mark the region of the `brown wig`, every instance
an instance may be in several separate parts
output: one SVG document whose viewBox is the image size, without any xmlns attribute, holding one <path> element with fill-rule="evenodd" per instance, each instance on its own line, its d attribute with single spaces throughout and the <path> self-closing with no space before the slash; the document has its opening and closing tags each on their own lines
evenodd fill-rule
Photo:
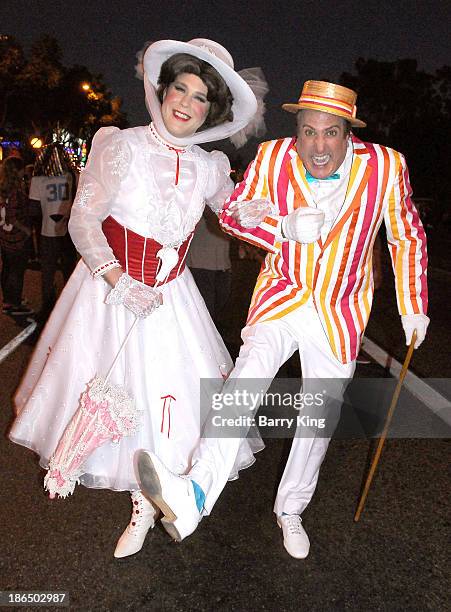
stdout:
<svg viewBox="0 0 451 612">
<path fill-rule="evenodd" d="M 210 103 L 210 107 L 206 120 L 199 131 L 233 120 L 233 113 L 231 109 L 233 101 L 233 97 L 227 85 L 216 69 L 206 62 L 191 55 L 179 53 L 172 56 L 162 64 L 158 81 L 157 94 L 161 104 L 163 101 L 163 97 L 166 90 L 175 80 L 177 76 L 184 73 L 193 74 L 201 79 L 208 89 L 207 99 Z"/>
<path fill-rule="evenodd" d="M 21 173 L 25 166 L 23 160 L 17 157 L 7 157 L 0 166 L 0 197 L 7 198 L 14 191 L 19 189 L 24 190 L 24 184 L 23 177 Z"/>
</svg>

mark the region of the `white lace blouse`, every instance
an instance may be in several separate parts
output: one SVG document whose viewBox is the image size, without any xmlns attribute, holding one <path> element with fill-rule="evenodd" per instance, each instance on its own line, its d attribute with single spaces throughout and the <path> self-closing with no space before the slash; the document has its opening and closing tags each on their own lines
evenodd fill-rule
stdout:
<svg viewBox="0 0 451 612">
<path fill-rule="evenodd" d="M 233 190 L 233 183 L 229 176 L 230 166 L 227 156 L 219 151 L 206 152 L 196 145 L 188 146 L 179 153 L 179 177 L 176 185 L 177 153 L 155 137 L 148 126 L 123 130 L 113 127 L 101 128 L 95 135 L 87 164 L 80 177 L 79 184 L 69 223 L 69 229 L 73 242 L 91 271 L 106 270 L 115 257 L 102 231 L 102 221 L 110 215 L 121 224 L 141 235 L 152 238 L 164 246 L 177 247 L 193 232 L 207 203 L 215 212 L 222 208 L 223 203 Z"/>
</svg>

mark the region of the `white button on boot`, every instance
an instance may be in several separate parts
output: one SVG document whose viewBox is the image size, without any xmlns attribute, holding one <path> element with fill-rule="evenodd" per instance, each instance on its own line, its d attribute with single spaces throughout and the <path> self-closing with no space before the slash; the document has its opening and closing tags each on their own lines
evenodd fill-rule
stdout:
<svg viewBox="0 0 451 612">
<path fill-rule="evenodd" d="M 277 518 L 278 526 L 282 528 L 284 540 L 284 545 L 288 553 L 293 557 L 299 559 L 303 559 L 308 556 L 310 545 L 309 539 L 302 525 L 301 517 L 298 515 L 282 515 Z"/>
<path fill-rule="evenodd" d="M 114 553 L 114 557 L 121 558 L 134 554 L 140 551 L 143 545 L 146 536 L 149 529 L 154 527 L 158 511 L 148 499 L 139 490 L 131 492 L 132 510 L 132 514 L 130 522 L 119 539 Z"/>
</svg>

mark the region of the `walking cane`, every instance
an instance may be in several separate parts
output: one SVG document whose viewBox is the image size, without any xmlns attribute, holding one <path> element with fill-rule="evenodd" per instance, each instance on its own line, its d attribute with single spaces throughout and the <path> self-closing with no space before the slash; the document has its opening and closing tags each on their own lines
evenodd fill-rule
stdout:
<svg viewBox="0 0 451 612">
<path fill-rule="evenodd" d="M 365 503 L 380 457 L 394 412 L 399 396 L 404 379 L 408 370 L 417 336 L 416 330 L 414 330 L 405 360 L 403 364 L 399 379 L 388 411 L 383 431 L 378 443 L 377 449 L 370 468 L 361 497 L 354 518 L 354 522 L 358 522 L 364 507 Z"/>
</svg>

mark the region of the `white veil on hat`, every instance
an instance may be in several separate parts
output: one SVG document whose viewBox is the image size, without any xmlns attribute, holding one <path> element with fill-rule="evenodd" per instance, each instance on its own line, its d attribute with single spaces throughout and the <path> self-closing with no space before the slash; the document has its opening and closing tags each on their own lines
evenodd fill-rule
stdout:
<svg viewBox="0 0 451 612">
<path fill-rule="evenodd" d="M 175 145 L 182 146 L 197 144 L 218 140 L 229 137 L 243 129 L 251 122 L 258 110 L 257 100 L 251 88 L 247 83 L 234 69 L 233 59 L 227 50 L 221 45 L 209 39 L 194 39 L 186 43 L 172 40 L 163 40 L 150 44 L 145 51 L 143 57 L 143 75 L 146 98 L 146 104 L 158 133 L 165 139 Z M 233 97 L 232 111 L 233 115 L 233 120 L 199 131 L 188 137 L 178 138 L 169 133 L 165 126 L 161 113 L 161 105 L 156 92 L 161 66 L 170 57 L 179 53 L 189 54 L 207 62 L 215 68 L 227 84 Z M 138 67 L 136 76 L 140 76 Z"/>
</svg>

